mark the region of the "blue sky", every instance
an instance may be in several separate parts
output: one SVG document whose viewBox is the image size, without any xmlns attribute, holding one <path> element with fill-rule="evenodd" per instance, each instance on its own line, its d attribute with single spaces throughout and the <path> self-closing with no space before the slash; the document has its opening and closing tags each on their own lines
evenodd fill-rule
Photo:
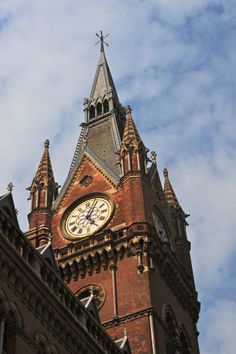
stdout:
<svg viewBox="0 0 236 354">
<path fill-rule="evenodd" d="M 232 0 L 217 1 L 211 0 L 160 0 L 140 1 L 102 0 L 98 1 L 52 0 L 31 1 L 23 0 L 0 0 L 0 165 L 1 169 L 0 192 L 5 193 L 7 184 L 12 181 L 14 185 L 14 197 L 22 229 L 26 229 L 29 206 L 25 189 L 30 185 L 42 153 L 44 140 L 48 138 L 51 142 L 50 151 L 56 180 L 62 184 L 66 176 L 80 131 L 79 125 L 83 119 L 83 98 L 89 95 L 98 60 L 99 48 L 93 46 L 97 39 L 95 33 L 101 29 L 110 34 L 108 38 L 110 47 L 105 50 L 121 102 L 132 106 L 134 118 L 146 145 L 158 153 L 158 167 L 161 177 L 164 166 L 169 169 L 169 175 L 183 209 L 190 214 L 188 235 L 192 245 L 192 257 L 197 287 L 202 307 L 199 324 L 201 354 L 231 354 L 236 346 L 236 337 L 234 333 L 236 313 L 236 288 L 235 267 L 236 245 L 235 225 L 236 193 L 235 185 L 236 175 L 236 142 L 235 138 L 236 126 L 236 52 L 235 48 L 236 30 L 236 2 Z"/>
</svg>

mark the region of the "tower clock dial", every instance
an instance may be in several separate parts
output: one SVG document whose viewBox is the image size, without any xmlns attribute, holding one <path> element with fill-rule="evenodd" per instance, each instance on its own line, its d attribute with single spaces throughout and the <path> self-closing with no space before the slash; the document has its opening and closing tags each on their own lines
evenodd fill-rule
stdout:
<svg viewBox="0 0 236 354">
<path fill-rule="evenodd" d="M 163 241 L 167 241 L 168 239 L 166 231 L 160 219 L 160 218 L 156 212 L 153 212 L 153 220 L 156 231 L 158 235 L 161 239 Z"/>
<path fill-rule="evenodd" d="M 102 228 L 108 221 L 112 213 L 112 206 L 109 200 L 103 197 L 99 196 L 89 197 L 78 204 L 72 210 L 67 217 L 65 221 L 64 227 L 68 238 L 80 238 L 88 236 L 96 232 Z"/>
</svg>

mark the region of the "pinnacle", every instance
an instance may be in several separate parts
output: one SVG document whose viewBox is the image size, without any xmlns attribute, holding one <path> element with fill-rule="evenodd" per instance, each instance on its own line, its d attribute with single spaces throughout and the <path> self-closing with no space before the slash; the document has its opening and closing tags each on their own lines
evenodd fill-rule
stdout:
<svg viewBox="0 0 236 354">
<path fill-rule="evenodd" d="M 172 206 L 176 209 L 177 209 L 181 208 L 178 200 L 175 193 L 173 188 L 170 182 L 168 175 L 168 171 L 166 168 L 163 170 L 164 180 L 164 192 L 165 198 L 168 204 Z"/>
<path fill-rule="evenodd" d="M 44 151 L 37 170 L 35 177 L 35 178 L 38 182 L 43 176 L 45 178 L 47 182 L 53 178 L 54 178 L 52 169 L 50 157 L 49 152 L 49 140 L 45 140 L 44 145 Z"/>
<path fill-rule="evenodd" d="M 123 137 L 122 142 L 122 144 L 129 145 L 131 144 L 136 146 L 137 148 L 142 141 L 139 134 L 132 117 L 132 110 L 130 106 L 128 105 L 126 109 L 126 120 Z"/>
</svg>

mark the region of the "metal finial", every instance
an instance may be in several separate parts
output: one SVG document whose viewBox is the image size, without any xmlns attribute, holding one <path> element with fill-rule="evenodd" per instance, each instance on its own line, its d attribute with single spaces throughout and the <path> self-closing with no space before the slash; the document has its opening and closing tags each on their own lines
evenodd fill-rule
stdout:
<svg viewBox="0 0 236 354">
<path fill-rule="evenodd" d="M 45 140 L 44 144 L 45 148 L 47 148 L 48 150 L 49 146 L 49 140 L 47 140 L 49 139 Z"/>
<path fill-rule="evenodd" d="M 103 36 L 103 33 L 101 29 L 100 34 L 100 35 L 97 33 L 96 32 L 96 36 L 99 37 L 99 41 L 96 43 L 94 44 L 97 45 L 99 43 L 101 43 L 100 51 L 103 52 L 104 52 L 104 42 L 106 46 L 110 46 L 109 45 L 106 41 L 105 43 L 105 37 L 106 39 L 109 35 L 109 32 L 107 35 Z"/>
<path fill-rule="evenodd" d="M 124 328 L 124 335 L 126 339 L 127 337 L 127 330 L 128 329 Z"/>
<path fill-rule="evenodd" d="M 7 190 L 10 192 L 12 192 L 14 185 L 13 186 L 12 182 L 10 182 L 7 187 Z"/>
<path fill-rule="evenodd" d="M 164 177 L 168 177 L 168 172 L 167 168 L 164 168 L 163 173 Z"/>
<path fill-rule="evenodd" d="M 156 161 L 157 157 L 157 153 L 155 151 L 151 151 L 151 159 L 154 163 Z"/>
</svg>

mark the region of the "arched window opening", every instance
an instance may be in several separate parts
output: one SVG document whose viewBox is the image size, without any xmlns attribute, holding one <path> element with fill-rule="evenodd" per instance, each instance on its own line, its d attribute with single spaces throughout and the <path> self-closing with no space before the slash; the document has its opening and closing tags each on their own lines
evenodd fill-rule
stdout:
<svg viewBox="0 0 236 354">
<path fill-rule="evenodd" d="M 190 353 L 188 342 L 186 337 L 184 333 L 182 332 L 181 331 L 180 337 L 180 341 L 182 349 L 182 353 L 185 354 L 191 354 L 191 351 Z"/>
<path fill-rule="evenodd" d="M 98 116 L 102 114 L 102 105 L 99 101 L 96 107 L 97 109 L 97 114 Z"/>
<path fill-rule="evenodd" d="M 168 331 L 168 333 L 170 337 L 171 338 L 175 337 L 176 334 L 175 329 L 175 323 L 173 318 L 170 312 L 168 312 L 165 319 Z"/>
<path fill-rule="evenodd" d="M 89 115 L 90 119 L 95 118 L 95 107 L 92 105 L 89 110 Z"/>
<path fill-rule="evenodd" d="M 103 106 L 104 110 L 104 114 L 105 113 L 109 112 L 109 104 L 108 100 L 104 100 Z"/>
</svg>

